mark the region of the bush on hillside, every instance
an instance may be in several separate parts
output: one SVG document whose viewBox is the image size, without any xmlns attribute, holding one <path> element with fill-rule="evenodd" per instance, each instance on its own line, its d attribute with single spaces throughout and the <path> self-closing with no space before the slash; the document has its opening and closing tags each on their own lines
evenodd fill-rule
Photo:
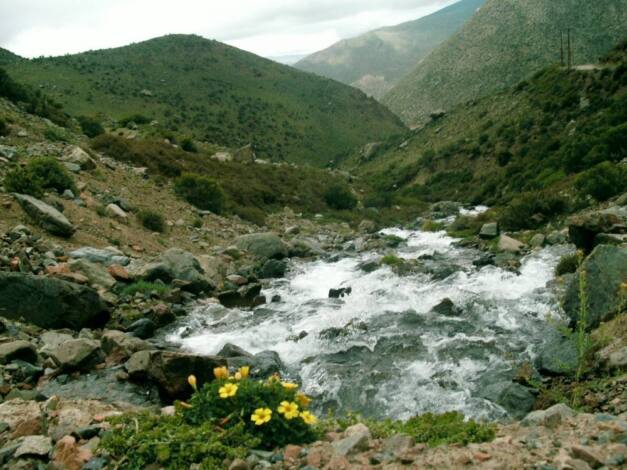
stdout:
<svg viewBox="0 0 627 470">
<path fill-rule="evenodd" d="M 355 208 L 357 204 L 357 200 L 347 185 L 337 184 L 330 187 L 325 193 L 325 200 L 328 206 L 337 210 L 350 210 Z"/>
<path fill-rule="evenodd" d="M 575 273 L 579 267 L 580 261 L 580 256 L 576 253 L 570 255 L 566 255 L 561 258 L 558 264 L 555 269 L 555 275 L 560 276 L 570 273 Z"/>
<path fill-rule="evenodd" d="M 622 165 L 618 165 L 608 162 L 603 162 L 579 175 L 575 184 L 578 191 L 584 197 L 589 195 L 600 202 L 604 201 L 627 190 L 627 169 Z"/>
<path fill-rule="evenodd" d="M 82 132 L 88 137 L 93 138 L 98 136 L 104 134 L 105 130 L 99 121 L 94 118 L 87 116 L 80 116 L 77 118 L 81 128 Z"/>
<path fill-rule="evenodd" d="M 196 145 L 192 139 L 190 138 L 186 138 L 182 140 L 181 145 L 181 149 L 187 152 L 192 153 L 197 153 L 198 149 Z"/>
<path fill-rule="evenodd" d="M 43 193 L 45 189 L 52 189 L 56 191 L 60 194 L 69 189 L 76 192 L 76 187 L 72 178 L 59 162 L 53 158 L 47 157 L 39 157 L 30 161 L 25 167 L 16 169 L 8 173 L 5 177 L 4 184 L 7 191 L 25 194 L 29 194 L 36 197 L 40 197 Z"/>
<path fill-rule="evenodd" d="M 147 124 L 151 122 L 151 118 L 144 115 L 138 114 L 134 114 L 123 118 L 118 122 L 123 127 L 127 127 L 131 123 L 139 125 Z"/>
<path fill-rule="evenodd" d="M 9 134 L 10 130 L 7 124 L 4 119 L 0 118 L 0 136 L 6 136 Z"/>
<path fill-rule="evenodd" d="M 138 212 L 137 216 L 140 221 L 145 228 L 152 231 L 161 233 L 165 231 L 165 222 L 163 216 L 160 214 L 151 210 L 142 210 Z"/>
<path fill-rule="evenodd" d="M 175 184 L 175 191 L 177 195 L 196 207 L 203 210 L 208 210 L 217 214 L 222 213 L 226 202 L 226 197 L 224 192 L 219 184 L 210 178 L 191 173 L 187 173 L 176 179 Z"/>
<path fill-rule="evenodd" d="M 252 207 L 236 206 L 233 211 L 233 212 L 243 220 L 250 222 L 260 227 L 264 226 L 266 222 L 266 215 L 263 210 L 256 207 Z"/>
<path fill-rule="evenodd" d="M 510 230 L 518 230 L 535 228 L 547 222 L 549 218 L 565 212 L 568 207 L 567 201 L 563 198 L 552 193 L 545 192 L 543 193 L 525 193 L 513 199 L 505 209 L 501 217 L 500 222 L 503 227 Z"/>
</svg>

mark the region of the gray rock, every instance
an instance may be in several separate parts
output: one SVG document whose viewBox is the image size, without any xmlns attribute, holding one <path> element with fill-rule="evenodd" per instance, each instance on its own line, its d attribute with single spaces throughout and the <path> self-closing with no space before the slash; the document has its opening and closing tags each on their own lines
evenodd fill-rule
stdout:
<svg viewBox="0 0 627 470">
<path fill-rule="evenodd" d="M 127 220 L 128 216 L 126 212 L 116 204 L 111 203 L 106 206 L 105 211 L 106 215 L 110 217 L 118 220 L 123 222 Z"/>
<path fill-rule="evenodd" d="M 24 437 L 19 447 L 15 452 L 14 457 L 19 458 L 24 456 L 47 457 L 52 449 L 52 441 L 50 437 L 38 435 Z"/>
<path fill-rule="evenodd" d="M 65 342 L 73 339 L 72 335 L 68 333 L 59 332 L 55 331 L 47 331 L 40 335 L 40 340 L 43 345 L 40 351 L 43 355 L 49 356 L 52 351 Z"/>
<path fill-rule="evenodd" d="M 38 356 L 35 347 L 27 341 L 21 340 L 0 344 L 0 364 L 5 364 L 17 359 L 18 360 L 22 360 L 29 363 L 37 363 Z"/>
<path fill-rule="evenodd" d="M 445 298 L 439 303 L 431 309 L 431 312 L 438 315 L 451 316 L 457 316 L 462 313 L 460 309 L 455 306 L 451 299 Z"/>
<path fill-rule="evenodd" d="M 70 237 L 75 233 L 76 229 L 63 214 L 53 207 L 29 195 L 15 194 L 14 196 L 18 202 L 27 214 L 34 219 L 36 223 L 51 234 L 63 237 Z"/>
<path fill-rule="evenodd" d="M 86 170 L 94 169 L 96 165 L 94 161 L 86 151 L 81 148 L 77 146 L 69 146 L 65 151 L 62 157 L 62 161 L 76 165 L 81 169 Z"/>
<path fill-rule="evenodd" d="M 151 319 L 143 318 L 138 320 L 133 323 L 128 327 L 127 331 L 135 337 L 143 340 L 150 338 L 154 335 L 156 328 L 155 324 Z"/>
<path fill-rule="evenodd" d="M 537 248 L 541 247 L 544 245 L 546 238 L 543 234 L 539 233 L 536 233 L 531 239 L 529 243 L 531 247 Z"/>
<path fill-rule="evenodd" d="M 528 414 L 520 423 L 524 426 L 544 426 L 550 428 L 554 428 L 560 425 L 564 420 L 575 416 L 576 412 L 563 403 L 559 403 L 545 410 L 534 411 Z"/>
<path fill-rule="evenodd" d="M 594 248 L 597 234 L 623 233 L 627 233 L 627 207 L 614 206 L 600 211 L 595 210 L 572 216 L 568 221 L 568 230 L 571 241 L 579 248 L 589 252 Z"/>
<path fill-rule="evenodd" d="M 65 371 L 88 371 L 104 360 L 104 355 L 101 348 L 101 342 L 83 338 L 79 338 L 64 342 L 51 352 L 50 356 L 59 367 L 61 369 Z"/>
<path fill-rule="evenodd" d="M 585 292 L 587 300 L 587 325 L 591 328 L 595 328 L 601 323 L 612 319 L 622 307 L 624 300 L 621 294 L 621 287 L 627 278 L 627 248 L 607 245 L 599 245 L 584 261 L 580 267 L 578 273 L 583 270 L 585 274 Z M 565 312 L 571 320 L 571 326 L 576 326 L 580 313 L 580 301 L 579 297 L 580 285 L 580 277 L 577 273 L 567 285 L 563 305 Z"/>
<path fill-rule="evenodd" d="M 568 235 L 566 232 L 558 231 L 552 231 L 546 238 L 546 243 L 549 245 L 555 245 L 566 244 L 568 241 Z"/>
<path fill-rule="evenodd" d="M 101 337 L 102 349 L 107 356 L 112 356 L 118 361 L 127 359 L 135 353 L 139 351 L 151 349 L 151 345 L 141 339 L 116 330 L 106 330 Z"/>
<path fill-rule="evenodd" d="M 0 156 L 4 157 L 9 160 L 13 160 L 17 154 L 17 150 L 16 147 L 4 145 L 0 145 Z"/>
<path fill-rule="evenodd" d="M 255 256 L 255 257 L 265 259 L 280 259 L 285 258 L 288 254 L 288 247 L 276 233 L 260 233 L 245 235 L 235 239 L 235 245 L 240 249 L 247 251 Z"/>
<path fill-rule="evenodd" d="M 551 339 L 542 346 L 536 362 L 539 371 L 545 374 L 552 375 L 571 375 L 576 372 L 578 365 L 578 358 L 577 349 L 573 338 L 561 338 L 555 337 L 555 339 Z"/>
<path fill-rule="evenodd" d="M 483 225 L 478 236 L 483 239 L 491 239 L 496 238 L 499 234 L 499 226 L 497 222 L 493 222 L 491 223 L 487 223 Z"/>
<path fill-rule="evenodd" d="M 215 356 L 203 356 L 187 353 L 151 350 L 153 351 L 140 351 L 132 355 L 125 365 L 131 379 L 140 381 L 149 380 L 156 384 L 164 398 L 171 399 L 186 399 L 191 395 L 192 390 L 188 383 L 188 377 L 192 374 L 196 376 L 199 388 L 205 383 L 210 382 L 214 379 L 213 372 L 214 367 L 227 366 L 226 359 Z"/>
<path fill-rule="evenodd" d="M 517 253 L 523 249 L 525 245 L 521 242 L 503 233 L 499 238 L 497 248 L 499 251 L 503 251 Z"/>
<path fill-rule="evenodd" d="M 253 358 L 253 355 L 242 348 L 238 346 L 231 343 L 226 343 L 218 353 L 217 355 L 221 357 L 228 358 L 238 357 L 249 358 Z"/>
<path fill-rule="evenodd" d="M 77 259 L 79 260 L 74 260 L 69 263 L 70 271 L 82 274 L 88 279 L 91 286 L 96 288 L 101 287 L 107 289 L 111 289 L 116 285 L 116 281 L 109 273 L 103 265 L 90 262 L 85 259 Z"/>
<path fill-rule="evenodd" d="M 108 309 L 96 291 L 88 287 L 56 279 L 36 276 L 29 274 L 0 272 L 0 315 L 16 320 L 21 318 L 42 328 L 53 329 L 69 328 L 77 331 L 83 328 L 103 326 L 109 319 Z"/>
<path fill-rule="evenodd" d="M 214 288 L 204 274 L 204 272 L 198 260 L 190 253 L 178 248 L 171 248 L 162 254 L 158 261 L 145 266 L 139 275 L 146 280 L 153 281 L 158 279 L 164 282 L 169 283 L 175 280 L 185 281 L 187 284 L 184 289 L 197 293 L 205 291 L 209 291 Z"/>
<path fill-rule="evenodd" d="M 344 456 L 368 450 L 369 446 L 369 432 L 356 432 L 340 440 L 333 442 L 332 444 L 335 455 Z"/>
<path fill-rule="evenodd" d="M 401 454 L 405 452 L 414 446 L 415 442 L 414 438 L 408 435 L 402 434 L 397 434 L 385 439 L 382 443 L 384 452 L 388 452 L 392 454 L 397 455 Z"/>
<path fill-rule="evenodd" d="M 503 407 L 510 415 L 516 419 L 520 419 L 527 415 L 533 408 L 535 397 L 531 389 L 516 383 L 503 381 L 491 384 L 481 391 L 481 396 Z"/>
<path fill-rule="evenodd" d="M 127 257 L 119 251 L 111 248 L 99 249 L 91 247 L 83 247 L 69 253 L 69 257 L 77 259 L 86 259 L 93 263 L 99 263 L 105 266 L 109 266 L 113 264 L 117 264 L 123 266 L 127 266 L 130 262 L 130 258 Z"/>
<path fill-rule="evenodd" d="M 609 354 L 608 360 L 607 362 L 609 367 L 612 368 L 623 369 L 627 367 L 627 347 L 623 347 Z"/>
<path fill-rule="evenodd" d="M 285 274 L 287 269 L 287 264 L 284 260 L 268 259 L 263 265 L 258 273 L 260 279 L 278 278 L 282 278 Z"/>
</svg>

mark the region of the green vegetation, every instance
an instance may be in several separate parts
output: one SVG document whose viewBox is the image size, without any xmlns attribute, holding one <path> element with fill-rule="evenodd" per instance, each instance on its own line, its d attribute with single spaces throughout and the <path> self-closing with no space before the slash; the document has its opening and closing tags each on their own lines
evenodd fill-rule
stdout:
<svg viewBox="0 0 627 470">
<path fill-rule="evenodd" d="M 168 293 L 170 289 L 169 287 L 162 283 L 155 283 L 143 281 L 139 281 L 124 287 L 121 292 L 122 295 L 132 297 L 137 293 L 146 294 L 156 293 L 158 295 L 164 295 Z"/>
<path fill-rule="evenodd" d="M 556 276 L 561 276 L 565 274 L 575 273 L 579 267 L 580 261 L 580 255 L 576 253 L 570 255 L 566 255 L 561 258 L 558 264 L 555 269 Z"/>
<path fill-rule="evenodd" d="M 199 470 L 216 470 L 224 468 L 223 463 L 225 459 L 245 458 L 249 449 L 255 447 L 258 441 L 246 432 L 242 423 L 224 430 L 210 421 L 191 425 L 179 415 L 173 416 L 158 416 L 148 412 L 136 415 L 130 414 L 110 419 L 113 429 L 105 433 L 100 445 L 117 463 L 119 468 L 131 470 L 142 470 L 153 465 L 170 470 L 188 468 L 193 464 L 200 464 Z"/>
<path fill-rule="evenodd" d="M 77 119 L 79 122 L 82 132 L 88 137 L 93 138 L 105 133 L 105 130 L 102 125 L 97 119 L 87 116 L 79 116 Z"/>
<path fill-rule="evenodd" d="M 456 32 L 486 0 L 462 0 L 435 13 L 416 20 L 368 32 L 357 37 L 339 41 L 328 48 L 313 54 L 296 63 L 295 67 L 308 72 L 312 72 L 356 87 L 378 99 L 393 87 L 436 47 Z"/>
<path fill-rule="evenodd" d="M 9 135 L 10 130 L 8 126 L 8 125 L 4 119 L 0 118 L 0 136 L 5 136 Z"/>
<path fill-rule="evenodd" d="M 314 441 L 317 437 L 312 426 L 318 421 L 307 409 L 310 399 L 300 392 L 296 384 L 286 383 L 275 377 L 262 381 L 248 379 L 248 368 L 241 368 L 238 372 L 241 381 L 233 377 L 229 378 L 226 367 L 215 371 L 218 378 L 197 391 L 190 400 L 190 407 L 184 410 L 184 417 L 188 423 L 198 425 L 208 422 L 222 423 L 227 428 L 242 424 L 248 433 L 260 439 L 260 446 L 266 449 L 271 449 L 289 444 L 300 444 Z"/>
<path fill-rule="evenodd" d="M 587 363 L 592 346 L 591 336 L 588 330 L 588 299 L 586 291 L 586 271 L 582 268 L 578 271 L 579 291 L 579 301 L 580 305 L 575 332 L 575 342 L 577 350 L 577 354 L 578 364 L 575 376 L 576 381 L 580 380 L 587 366 Z M 583 257 L 582 253 L 579 258 Z M 582 260 L 580 259 L 580 265 Z"/>
<path fill-rule="evenodd" d="M 391 420 L 372 420 L 353 415 L 330 421 L 344 429 L 358 422 L 364 422 L 369 428 L 375 438 L 384 438 L 401 433 L 413 437 L 417 443 L 424 443 L 432 447 L 448 444 L 457 444 L 466 445 L 470 443 L 492 442 L 496 434 L 496 425 L 483 423 L 472 420 L 465 420 L 464 415 L 458 412 L 448 412 L 441 414 L 434 414 L 430 413 L 410 418 L 407 422 Z"/>
<path fill-rule="evenodd" d="M 441 109 L 448 110 L 459 104 L 491 94 L 505 87 L 514 85 L 540 69 L 558 63 L 560 54 L 559 32 L 569 28 L 575 33 L 574 48 L 574 59 L 577 64 L 597 63 L 599 58 L 624 39 L 627 14 L 624 0 L 606 0 L 601 10 L 596 3 L 585 0 L 562 0 L 558 2 L 547 0 L 487 0 L 462 29 L 430 54 L 389 93 L 383 99 L 383 103 L 398 114 L 406 123 L 419 123 L 427 121 L 431 112 Z"/>
<path fill-rule="evenodd" d="M 161 132 L 161 139 L 169 133 L 189 136 L 196 141 L 237 148 L 251 143 L 258 158 L 323 166 L 348 154 L 354 148 L 404 132 L 405 128 L 397 117 L 373 99 L 348 86 L 261 58 L 218 42 L 195 36 L 171 35 L 120 48 L 82 53 L 68 56 L 17 61 L 5 66 L 12 77 L 34 87 L 43 87 L 43 91 L 62 103 L 72 115 L 89 115 L 96 109 L 106 117 L 117 120 L 122 127 L 134 122 L 144 132 Z"/>
<path fill-rule="evenodd" d="M 175 180 L 175 192 L 182 198 L 191 204 L 202 210 L 208 210 L 217 214 L 222 213 L 225 205 L 225 193 L 219 184 L 215 181 L 207 177 L 190 173 L 186 173 Z"/>
<path fill-rule="evenodd" d="M 535 228 L 555 218 L 586 207 L 593 202 L 586 195 L 602 200 L 625 190 L 625 168 L 619 163 L 627 157 L 624 126 L 627 119 L 627 46 L 622 45 L 610 53 L 602 69 L 580 70 L 567 70 L 554 67 L 542 70 L 517 86 L 480 100 L 460 105 L 445 116 L 406 137 L 388 141 L 383 152 L 366 161 L 356 152 L 343 165 L 370 184 L 374 194 L 386 194 L 390 203 L 401 205 L 422 201 L 450 200 L 508 208 L 500 212 L 501 223 L 509 230 Z"/>
<path fill-rule="evenodd" d="M 355 208 L 357 204 L 357 200 L 350 188 L 346 185 L 337 184 L 330 187 L 325 193 L 325 200 L 328 206 L 337 210 L 350 210 Z"/>
<path fill-rule="evenodd" d="M 46 118 L 59 125 L 63 126 L 67 126 L 69 122 L 69 117 L 62 109 L 61 105 L 53 101 L 38 90 L 35 91 L 29 87 L 18 83 L 11 78 L 3 68 L 0 68 L 0 97 L 3 97 L 14 103 L 23 107 L 25 111 Z"/>
<path fill-rule="evenodd" d="M 615 164 L 608 162 L 603 162 L 588 170 L 581 174 L 577 179 L 575 185 L 583 197 L 589 195 L 600 202 L 604 201 L 627 190 L 627 168 L 622 164 Z M 624 129 L 625 135 L 627 135 L 627 128 Z"/>
<path fill-rule="evenodd" d="M 72 178 L 61 164 L 53 158 L 49 157 L 38 157 L 29 161 L 25 167 L 17 168 L 7 173 L 4 180 L 4 185 L 7 191 L 16 193 L 29 194 L 36 197 L 40 197 L 46 189 L 52 189 L 56 191 L 60 194 L 69 189 L 76 192 L 76 187 Z"/>
<path fill-rule="evenodd" d="M 164 219 L 162 215 L 154 211 L 148 209 L 146 210 L 142 210 L 137 213 L 137 216 L 142 225 L 147 229 L 156 232 L 163 233 L 165 230 L 165 223 Z"/>
<path fill-rule="evenodd" d="M 394 255 L 385 255 L 381 260 L 381 264 L 393 267 L 396 266 L 402 265 L 404 262 L 404 260 Z"/>
</svg>

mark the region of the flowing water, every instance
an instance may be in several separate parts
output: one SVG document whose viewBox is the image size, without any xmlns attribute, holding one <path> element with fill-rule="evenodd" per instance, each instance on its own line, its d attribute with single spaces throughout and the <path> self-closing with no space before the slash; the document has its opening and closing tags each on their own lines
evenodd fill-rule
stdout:
<svg viewBox="0 0 627 470">
<path fill-rule="evenodd" d="M 503 409 L 482 397 L 481 389 L 503 377 L 510 381 L 515 367 L 527 359 L 531 361 L 547 327 L 546 316 L 560 312 L 555 294 L 547 285 L 553 278 L 554 267 L 567 248 L 551 247 L 536 251 L 524 258 L 518 274 L 492 266 L 477 268 L 471 263 L 481 255 L 477 250 L 457 247 L 445 232 L 433 233 L 395 229 L 383 230 L 406 240 L 398 249 L 399 257 L 439 261 L 453 267 L 448 277 L 419 274 L 399 276 L 387 266 L 368 273 L 359 268 L 363 262 L 380 258 L 384 253 L 373 252 L 348 255 L 336 261 L 293 261 L 287 278 L 274 281 L 263 291 L 266 296 L 280 295 L 282 300 L 251 310 L 227 309 L 215 304 L 201 304 L 168 339 L 185 349 L 204 354 L 215 354 L 227 343 L 233 343 L 252 353 L 269 350 L 278 352 L 290 375 L 301 382 L 304 390 L 315 397 L 321 409 L 333 408 L 340 412 L 349 410 L 376 417 L 406 418 L 424 412 L 458 410 L 471 417 L 495 419 L 507 415 Z M 449 317 L 430 310 L 445 298 L 451 299 L 461 312 Z M 329 288 L 352 287 L 352 295 L 340 299 L 328 299 Z M 300 332 L 307 335 L 298 340 Z"/>
</svg>

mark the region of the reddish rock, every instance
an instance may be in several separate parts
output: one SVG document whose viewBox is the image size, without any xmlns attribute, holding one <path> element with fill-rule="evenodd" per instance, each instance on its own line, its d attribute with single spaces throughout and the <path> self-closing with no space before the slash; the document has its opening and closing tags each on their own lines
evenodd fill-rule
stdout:
<svg viewBox="0 0 627 470">
<path fill-rule="evenodd" d="M 131 278 L 127 270 L 123 266 L 115 264 L 111 264 L 107 269 L 110 275 L 115 279 L 119 281 L 130 281 Z"/>
<path fill-rule="evenodd" d="M 285 460 L 294 460 L 298 459 L 302 450 L 302 446 L 293 445 L 289 445 L 285 448 L 284 452 L 284 456 Z"/>
<path fill-rule="evenodd" d="M 53 457 L 54 464 L 61 468 L 64 468 L 68 470 L 81 470 L 84 464 L 90 460 L 93 456 L 92 452 L 85 448 L 78 446 L 74 437 L 70 436 L 65 436 L 57 442 L 54 450 Z"/>
<path fill-rule="evenodd" d="M 491 459 L 492 458 L 490 454 L 484 452 L 478 451 L 473 454 L 473 458 L 478 462 L 482 463 Z"/>
</svg>

